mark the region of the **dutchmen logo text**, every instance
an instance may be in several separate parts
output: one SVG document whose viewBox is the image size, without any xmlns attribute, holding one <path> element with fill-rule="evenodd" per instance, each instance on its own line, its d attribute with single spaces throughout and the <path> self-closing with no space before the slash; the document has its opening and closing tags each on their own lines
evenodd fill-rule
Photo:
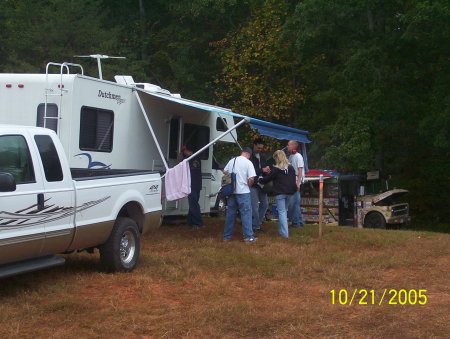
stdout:
<svg viewBox="0 0 450 339">
<path fill-rule="evenodd" d="M 104 98 L 116 100 L 119 105 L 125 102 L 125 99 L 122 99 L 120 95 L 114 94 L 110 92 L 104 92 L 101 90 L 99 90 L 98 95 L 98 97 L 102 97 Z"/>
</svg>

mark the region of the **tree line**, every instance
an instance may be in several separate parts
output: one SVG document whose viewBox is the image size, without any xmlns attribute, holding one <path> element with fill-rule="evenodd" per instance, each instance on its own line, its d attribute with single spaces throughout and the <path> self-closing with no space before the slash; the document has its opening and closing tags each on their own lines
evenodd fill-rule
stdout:
<svg viewBox="0 0 450 339">
<path fill-rule="evenodd" d="M 128 57 L 125 61 L 111 60 L 103 64 L 105 79 L 117 74 L 131 74 L 140 81 L 151 82 L 195 100 L 223 105 L 241 113 L 310 131 L 312 142 L 309 148 L 310 167 L 347 171 L 379 169 L 391 175 L 395 186 L 410 189 L 409 201 L 416 224 L 431 229 L 443 229 L 450 224 L 449 167 L 450 7 L 447 0 L 191 0 L 1 0 L 0 5 L 0 72 L 43 72 L 48 61 L 69 61 L 84 64 L 88 74 L 96 76 L 96 63 L 92 61 L 76 59 L 72 56 L 95 53 Z"/>
</svg>

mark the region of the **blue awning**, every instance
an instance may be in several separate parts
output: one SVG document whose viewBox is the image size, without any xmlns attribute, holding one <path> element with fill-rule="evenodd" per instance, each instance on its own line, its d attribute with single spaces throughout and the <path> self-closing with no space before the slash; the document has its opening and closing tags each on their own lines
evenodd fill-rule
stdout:
<svg viewBox="0 0 450 339">
<path fill-rule="evenodd" d="M 215 112 L 215 113 L 228 115 L 236 118 L 247 119 L 251 128 L 255 129 L 259 134 L 283 140 L 295 140 L 304 143 L 308 143 L 312 142 L 308 138 L 309 131 L 307 131 L 273 123 L 232 112 L 231 110 L 217 106 L 202 103 L 182 98 L 162 94 L 150 93 L 147 91 L 139 90 L 145 93 L 167 100 L 192 107 L 207 111 Z"/>
<path fill-rule="evenodd" d="M 250 118 L 250 126 L 257 131 L 262 135 L 273 137 L 277 139 L 288 140 L 296 140 L 303 143 L 310 143 L 311 141 L 307 138 L 308 132 L 303 130 L 297 129 L 290 127 L 268 122 L 254 118 Z"/>
<path fill-rule="evenodd" d="M 298 129 L 287 126 L 281 125 L 250 117 L 246 116 L 230 111 L 221 111 L 217 110 L 216 112 L 220 114 L 224 114 L 232 116 L 238 118 L 245 118 L 249 119 L 249 125 L 259 133 L 259 134 L 272 137 L 277 139 L 286 140 L 295 140 L 304 143 L 308 143 L 312 142 L 307 137 L 309 133 L 308 131 Z"/>
</svg>

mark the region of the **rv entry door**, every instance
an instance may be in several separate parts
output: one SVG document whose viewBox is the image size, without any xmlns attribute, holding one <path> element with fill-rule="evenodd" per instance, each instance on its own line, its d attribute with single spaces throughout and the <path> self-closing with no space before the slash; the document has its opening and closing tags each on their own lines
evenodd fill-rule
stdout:
<svg viewBox="0 0 450 339">
<path fill-rule="evenodd" d="M 169 131 L 168 136 L 168 151 L 167 158 L 169 163 L 169 167 L 176 165 L 177 153 L 181 151 L 181 144 L 182 126 L 183 126 L 181 117 L 172 117 L 170 121 Z"/>
</svg>

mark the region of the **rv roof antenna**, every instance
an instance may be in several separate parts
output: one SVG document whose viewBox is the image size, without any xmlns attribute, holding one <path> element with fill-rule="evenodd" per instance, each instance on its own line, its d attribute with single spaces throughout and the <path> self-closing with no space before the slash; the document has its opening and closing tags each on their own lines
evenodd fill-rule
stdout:
<svg viewBox="0 0 450 339">
<path fill-rule="evenodd" d="M 104 55 L 96 54 L 92 54 L 94 55 L 77 55 L 73 57 L 75 57 L 92 58 L 97 59 L 98 69 L 99 75 L 99 79 L 103 79 L 102 76 L 102 72 L 101 61 L 99 60 L 104 59 L 112 58 L 117 59 L 125 59 L 125 57 L 120 57 Z"/>
</svg>

